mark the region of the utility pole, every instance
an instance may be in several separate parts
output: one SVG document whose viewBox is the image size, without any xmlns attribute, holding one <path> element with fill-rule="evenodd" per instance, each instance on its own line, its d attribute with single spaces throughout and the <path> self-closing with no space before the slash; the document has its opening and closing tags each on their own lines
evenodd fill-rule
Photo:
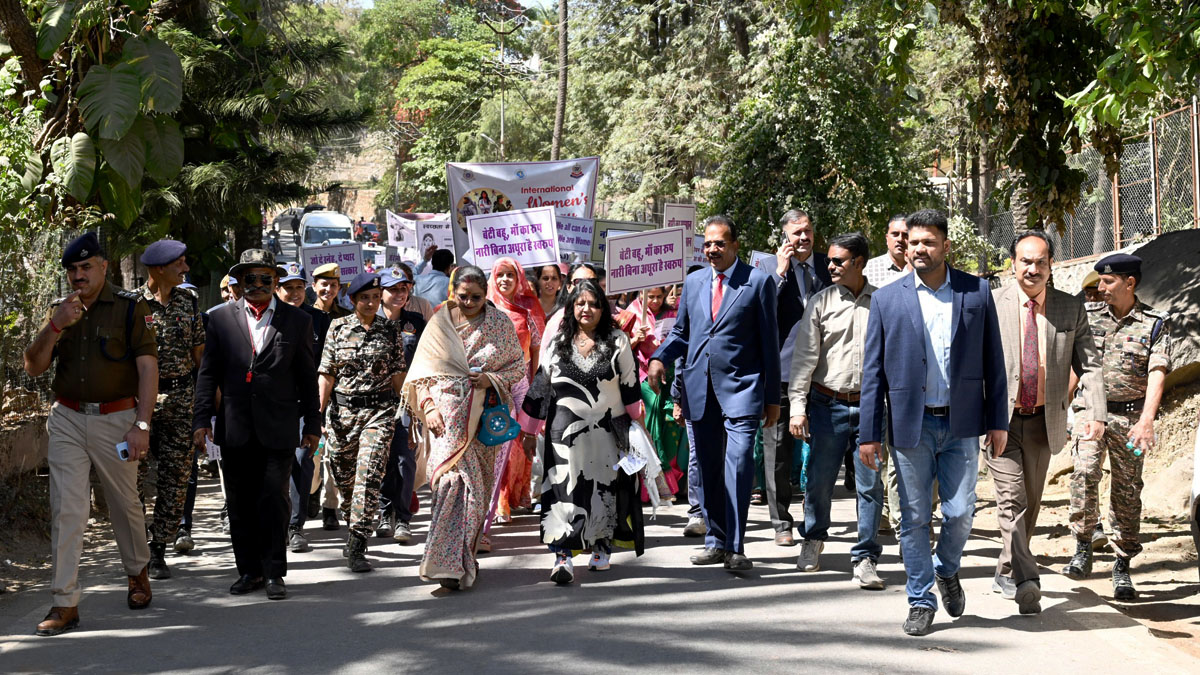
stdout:
<svg viewBox="0 0 1200 675">
<path fill-rule="evenodd" d="M 488 17 L 481 17 L 482 22 L 500 37 L 500 64 L 502 71 L 506 71 L 507 65 L 505 46 L 506 37 L 520 28 L 522 22 L 514 20 L 512 28 L 507 28 L 508 18 L 502 14 L 498 28 Z M 501 162 L 505 162 L 505 132 L 506 94 L 507 72 L 501 72 L 501 89 L 500 104 L 501 108 L 499 149 Z"/>
<path fill-rule="evenodd" d="M 568 0 L 558 0 L 558 17 L 559 21 L 558 30 L 558 86 L 554 127 L 552 139 L 551 160 L 558 160 L 560 156 L 566 108 L 568 76 Z"/>
</svg>

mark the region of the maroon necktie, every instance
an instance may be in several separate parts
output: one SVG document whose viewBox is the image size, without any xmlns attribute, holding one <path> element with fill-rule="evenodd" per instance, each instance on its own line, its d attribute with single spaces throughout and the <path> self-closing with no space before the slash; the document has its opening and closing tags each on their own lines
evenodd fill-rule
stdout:
<svg viewBox="0 0 1200 675">
<path fill-rule="evenodd" d="M 255 318 L 256 321 L 261 319 L 263 315 L 269 306 L 269 302 L 261 305 L 257 305 L 247 302 L 247 306 Z"/>
<path fill-rule="evenodd" d="M 1038 304 L 1035 300 L 1031 299 L 1024 304 L 1029 309 L 1026 317 L 1021 359 L 1020 383 L 1018 405 L 1022 408 L 1032 408 L 1036 406 L 1037 398 L 1039 363 L 1038 333 L 1036 319 L 1036 309 Z"/>
<path fill-rule="evenodd" d="M 717 284 L 712 296 L 712 319 L 715 322 L 721 306 L 723 298 L 723 282 L 725 278 L 725 274 L 721 273 L 717 275 Z"/>
</svg>

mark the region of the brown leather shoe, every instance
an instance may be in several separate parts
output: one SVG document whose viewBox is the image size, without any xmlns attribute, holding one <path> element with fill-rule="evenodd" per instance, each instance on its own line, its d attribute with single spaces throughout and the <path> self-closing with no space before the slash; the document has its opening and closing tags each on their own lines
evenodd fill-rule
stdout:
<svg viewBox="0 0 1200 675">
<path fill-rule="evenodd" d="M 127 603 L 129 608 L 135 610 L 145 609 L 151 602 L 152 596 L 148 574 L 148 568 L 145 566 L 138 576 L 129 576 L 129 588 L 127 598 Z"/>
<path fill-rule="evenodd" d="M 79 621 L 79 615 L 77 607 L 52 607 L 44 620 L 37 625 L 36 636 L 51 636 L 58 635 L 78 627 Z"/>
<path fill-rule="evenodd" d="M 774 542 L 776 546 L 787 547 L 794 546 L 795 544 L 794 538 L 791 532 L 779 532 L 775 534 Z"/>
</svg>

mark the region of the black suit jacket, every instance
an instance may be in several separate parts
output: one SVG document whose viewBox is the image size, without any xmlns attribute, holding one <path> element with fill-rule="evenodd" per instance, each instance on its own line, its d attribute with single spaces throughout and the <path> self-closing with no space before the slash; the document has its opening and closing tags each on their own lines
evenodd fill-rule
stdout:
<svg viewBox="0 0 1200 675">
<path fill-rule="evenodd" d="M 208 428 L 212 417 L 216 415 L 215 442 L 220 446 L 232 448 L 254 445 L 281 449 L 297 447 L 300 418 L 304 419 L 303 434 L 320 435 L 320 418 L 312 321 L 306 312 L 278 300 L 260 352 L 253 354 L 244 299 L 210 311 L 204 354 L 196 382 L 193 429 Z M 215 402 L 218 389 L 222 396 L 219 409 Z"/>
<path fill-rule="evenodd" d="M 777 318 L 782 361 L 782 376 L 786 379 L 791 370 L 792 347 L 795 340 L 796 327 L 803 315 L 806 304 L 798 283 L 794 268 L 789 262 L 788 270 L 782 282 L 777 276 L 772 275 L 777 283 Z M 833 283 L 828 271 L 828 260 L 827 255 L 813 251 L 809 262 L 814 269 L 813 285 L 809 297 Z"/>
</svg>

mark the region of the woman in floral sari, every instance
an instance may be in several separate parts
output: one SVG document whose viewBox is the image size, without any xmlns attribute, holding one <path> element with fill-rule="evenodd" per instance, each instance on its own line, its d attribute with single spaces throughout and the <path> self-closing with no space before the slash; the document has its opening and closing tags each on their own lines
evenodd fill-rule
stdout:
<svg viewBox="0 0 1200 675">
<path fill-rule="evenodd" d="M 512 390 L 514 411 L 520 411 L 532 375 L 537 369 L 542 335 L 545 329 L 545 316 L 540 302 L 516 260 L 506 257 L 496 261 L 493 267 L 491 281 L 488 287 L 488 299 L 511 320 L 528 367 L 525 378 L 517 382 Z M 499 492 L 495 521 L 503 523 L 510 522 L 512 509 L 516 507 L 531 507 L 530 486 L 532 464 L 531 457 L 534 446 L 536 424 L 526 416 L 518 414 L 517 418 L 523 429 L 522 433 L 508 445 L 497 460 L 496 473 L 500 477 Z"/>
<path fill-rule="evenodd" d="M 662 501 L 673 502 L 679 489 L 678 480 L 685 475 L 678 467 L 676 462 L 683 437 L 682 428 L 673 420 L 673 406 L 668 389 L 656 394 L 646 382 L 646 371 L 650 359 L 674 323 L 677 312 L 665 303 L 669 289 L 662 287 L 645 290 L 645 309 L 643 313 L 643 297 L 635 298 L 626 310 L 621 311 L 615 321 L 628 336 L 638 363 L 641 396 L 646 410 L 645 427 L 654 443 L 662 469 L 655 481 Z M 644 494 L 644 499 L 648 501 L 650 496 Z M 669 371 L 667 377 L 674 377 Z"/>
<path fill-rule="evenodd" d="M 489 306 L 485 299 L 486 277 L 478 267 L 468 266 L 456 270 L 450 299 L 436 311 L 421 337 L 404 389 L 404 405 L 422 422 L 429 435 L 427 473 L 433 494 L 431 523 L 419 574 L 424 581 L 438 580 L 447 589 L 469 588 L 476 579 L 478 566 L 475 557 L 491 501 L 498 446 L 486 447 L 476 438 L 486 390 L 494 391 L 512 409 L 511 388 L 527 375 L 521 347 L 508 316 Z"/>
</svg>

